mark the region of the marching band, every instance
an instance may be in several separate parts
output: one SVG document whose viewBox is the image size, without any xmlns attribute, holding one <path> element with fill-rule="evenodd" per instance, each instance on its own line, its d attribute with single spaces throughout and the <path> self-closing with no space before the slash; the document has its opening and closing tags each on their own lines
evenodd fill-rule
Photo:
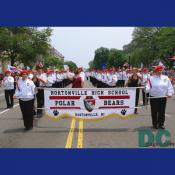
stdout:
<svg viewBox="0 0 175 175">
<path fill-rule="evenodd" d="M 72 83 L 72 88 L 84 88 L 84 81 L 89 80 L 93 86 L 98 88 L 137 87 L 136 92 L 135 114 L 138 114 L 137 110 L 139 99 L 139 94 L 140 90 L 139 87 L 143 87 L 142 88 L 143 105 L 148 105 L 148 101 L 150 101 L 151 108 L 152 124 L 154 128 L 158 128 L 165 129 L 164 123 L 165 121 L 165 112 L 167 97 L 171 97 L 174 93 L 174 90 L 172 84 L 174 80 L 173 78 L 170 78 L 162 73 L 164 69 L 162 66 L 157 66 L 153 69 L 153 73 L 146 68 L 140 69 L 135 68 L 129 69 L 124 67 L 120 69 L 112 68 L 100 70 L 93 69 L 93 70 L 84 72 L 82 68 L 80 68 L 74 72 L 68 71 L 70 70 L 65 71 L 51 70 L 44 71 L 42 65 L 37 65 L 36 70 L 32 70 L 28 71 L 24 70 L 20 73 L 13 73 L 6 70 L 4 78 L 1 78 L 1 85 L 3 85 L 5 92 L 5 97 L 8 109 L 13 107 L 13 96 L 19 99 L 20 108 L 22 113 L 25 128 L 28 130 L 32 129 L 33 125 L 33 118 L 35 114 L 38 118 L 42 117 L 44 104 L 44 87 L 51 88 L 64 88 Z M 34 103 L 35 99 L 37 103 L 37 111 L 34 110 Z"/>
</svg>

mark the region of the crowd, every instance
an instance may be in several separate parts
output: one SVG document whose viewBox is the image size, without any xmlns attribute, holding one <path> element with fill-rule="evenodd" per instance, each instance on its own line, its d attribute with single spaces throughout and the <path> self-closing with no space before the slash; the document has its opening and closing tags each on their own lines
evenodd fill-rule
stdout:
<svg viewBox="0 0 175 175">
<path fill-rule="evenodd" d="M 35 114 L 38 118 L 42 117 L 43 110 L 44 104 L 44 88 L 64 88 L 72 83 L 72 88 L 83 88 L 85 79 L 89 80 L 93 85 L 94 87 L 101 88 L 131 87 L 136 87 L 135 114 L 138 114 L 137 109 L 139 98 L 139 94 L 142 90 L 143 101 L 143 105 L 148 105 L 148 101 L 150 101 L 151 108 L 152 122 L 154 128 L 160 128 L 164 129 L 165 112 L 167 97 L 171 97 L 173 95 L 174 91 L 172 84 L 175 82 L 174 79 L 175 72 L 172 70 L 166 70 L 161 66 L 156 66 L 151 72 L 147 68 L 139 69 L 135 68 L 129 69 L 124 68 L 118 69 L 113 68 L 100 70 L 96 70 L 94 69 L 85 73 L 84 73 L 83 69 L 79 68 L 74 72 L 68 71 L 62 71 L 50 70 L 44 71 L 42 65 L 37 65 L 35 70 L 23 70 L 20 72 L 12 72 L 8 70 L 5 73 L 5 75 L 0 74 L 0 85 L 4 87 L 5 92 L 5 96 L 7 108 L 13 108 L 14 102 L 14 98 L 18 98 L 20 107 L 22 114 L 24 122 L 25 129 L 29 130 L 33 128 L 33 118 Z M 37 104 L 36 111 L 34 107 L 36 99 Z"/>
</svg>

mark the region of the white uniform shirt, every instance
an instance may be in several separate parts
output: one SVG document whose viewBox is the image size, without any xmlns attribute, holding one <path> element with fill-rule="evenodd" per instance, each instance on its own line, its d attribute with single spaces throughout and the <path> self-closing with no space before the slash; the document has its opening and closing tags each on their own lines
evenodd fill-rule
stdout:
<svg viewBox="0 0 175 175">
<path fill-rule="evenodd" d="M 41 73 L 43 74 L 38 75 L 38 78 L 46 82 L 47 82 L 47 77 L 45 73 Z M 40 81 L 40 85 L 41 87 L 46 85 Z"/>
<path fill-rule="evenodd" d="M 102 76 L 99 72 L 97 75 L 97 80 L 102 82 Z"/>
<path fill-rule="evenodd" d="M 150 77 L 150 75 L 148 74 L 143 73 L 141 76 L 141 84 L 142 86 L 146 86 L 147 82 Z"/>
<path fill-rule="evenodd" d="M 172 85 L 171 82 L 167 76 L 163 75 L 160 76 L 160 77 L 156 75 L 152 75 L 154 76 L 151 76 L 146 85 L 146 92 L 149 92 L 150 94 L 150 96 L 158 97 L 162 97 L 171 96 L 174 94 L 174 90 Z"/>
<path fill-rule="evenodd" d="M 101 74 L 102 80 L 102 82 L 105 83 L 105 73 L 103 73 Z"/>
<path fill-rule="evenodd" d="M 109 78 L 108 85 L 111 86 L 115 86 L 118 80 L 118 78 L 116 74 L 111 74 L 107 77 Z"/>
<path fill-rule="evenodd" d="M 52 75 L 54 83 L 56 82 L 56 73 L 53 73 Z"/>
<path fill-rule="evenodd" d="M 54 80 L 52 74 L 47 76 L 47 81 L 46 86 L 48 87 L 52 87 L 52 85 L 54 82 Z"/>
<path fill-rule="evenodd" d="M 61 82 L 62 81 L 62 77 L 60 73 L 57 73 L 56 76 L 56 82 Z"/>
<path fill-rule="evenodd" d="M 81 71 L 80 76 L 83 82 L 84 80 L 85 82 L 85 74 L 86 73 L 82 72 Z"/>
<path fill-rule="evenodd" d="M 132 75 L 132 73 L 127 73 L 127 79 L 129 79 Z"/>
<path fill-rule="evenodd" d="M 18 84 L 16 89 L 15 96 L 20 99 L 24 101 L 25 101 L 29 100 L 34 99 L 35 89 L 35 85 L 33 81 L 29 79 L 24 80 L 20 79 L 17 84 Z"/>
<path fill-rule="evenodd" d="M 5 76 L 3 80 L 3 85 L 5 90 L 10 90 L 14 89 L 14 78 L 11 76 L 7 76 L 9 77 Z"/>
<path fill-rule="evenodd" d="M 117 77 L 118 75 L 118 80 L 128 80 L 127 75 L 125 71 L 120 71 L 122 72 L 118 72 Z"/>
</svg>

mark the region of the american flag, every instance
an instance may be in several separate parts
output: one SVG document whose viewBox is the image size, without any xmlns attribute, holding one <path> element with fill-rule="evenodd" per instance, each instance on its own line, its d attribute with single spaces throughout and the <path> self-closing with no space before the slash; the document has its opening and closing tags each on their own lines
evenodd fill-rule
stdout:
<svg viewBox="0 0 175 175">
<path fill-rule="evenodd" d="M 19 69 L 14 66 L 9 65 L 7 66 L 9 71 L 13 73 L 20 73 L 21 71 L 21 69 Z"/>
</svg>

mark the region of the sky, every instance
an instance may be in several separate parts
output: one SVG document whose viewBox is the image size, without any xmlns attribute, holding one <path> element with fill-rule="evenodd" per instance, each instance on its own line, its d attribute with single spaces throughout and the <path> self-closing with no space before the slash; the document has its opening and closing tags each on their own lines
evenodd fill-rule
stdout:
<svg viewBox="0 0 175 175">
<path fill-rule="evenodd" d="M 121 49 L 132 40 L 132 33 L 134 29 L 134 27 L 53 27 L 53 34 L 51 38 L 51 42 L 52 46 L 56 48 L 65 58 L 66 61 L 72 61 L 76 63 L 78 67 L 81 67 L 88 68 L 88 65 L 89 61 L 93 60 L 95 51 L 97 48 L 102 47 Z"/>
</svg>

